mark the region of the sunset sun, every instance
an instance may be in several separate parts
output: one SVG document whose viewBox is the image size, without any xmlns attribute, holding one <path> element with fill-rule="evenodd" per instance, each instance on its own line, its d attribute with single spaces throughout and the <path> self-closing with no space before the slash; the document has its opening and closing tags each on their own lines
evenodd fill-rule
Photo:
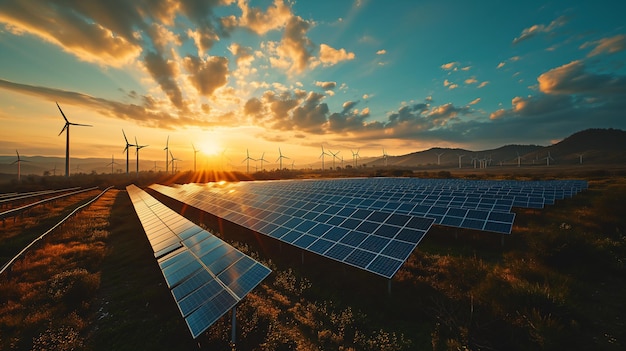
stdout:
<svg viewBox="0 0 626 351">
<path fill-rule="evenodd" d="M 197 147 L 198 151 L 202 152 L 204 155 L 209 156 L 215 156 L 219 154 L 221 149 L 220 145 L 216 142 L 211 140 L 204 140 L 199 142 L 198 143 L 196 147 Z"/>
</svg>

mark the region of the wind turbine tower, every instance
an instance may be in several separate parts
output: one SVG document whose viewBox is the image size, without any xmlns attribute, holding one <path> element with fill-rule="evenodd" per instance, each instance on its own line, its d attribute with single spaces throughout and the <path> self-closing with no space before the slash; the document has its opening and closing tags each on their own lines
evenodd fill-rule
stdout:
<svg viewBox="0 0 626 351">
<path fill-rule="evenodd" d="M 465 156 L 463 155 L 458 155 L 458 158 L 459 168 L 462 168 L 462 158 Z"/>
<path fill-rule="evenodd" d="M 337 153 L 333 153 L 333 152 L 329 150 L 330 154 L 334 157 L 332 159 L 333 169 L 335 169 L 335 161 L 336 157 L 338 160 L 339 158 L 337 155 L 341 152 L 339 151 L 335 152 Z"/>
<path fill-rule="evenodd" d="M 92 125 L 81 124 L 73 123 L 69 122 L 68 120 L 61 109 L 57 101 L 56 104 L 63 117 L 65 121 L 65 124 L 61 131 L 58 135 L 60 136 L 65 130 L 66 134 L 66 153 L 65 176 L 69 178 L 70 172 L 70 153 L 69 149 L 70 131 L 70 127 L 71 125 L 78 126 L 85 126 L 92 127 Z"/>
<path fill-rule="evenodd" d="M 20 156 L 18 151 L 16 149 L 17 158 L 18 159 L 11 164 L 17 164 L 17 170 L 18 182 L 21 182 L 21 162 L 29 162 L 25 160 L 22 160 Z"/>
<path fill-rule="evenodd" d="M 388 164 L 388 155 L 385 151 L 384 147 L 383 150 L 383 155 L 382 155 L 384 160 L 384 164 L 386 168 Z"/>
<path fill-rule="evenodd" d="M 129 147 L 132 146 L 136 146 L 134 145 L 129 143 L 127 138 L 123 129 L 122 130 L 123 134 L 126 144 L 126 145 L 123 152 L 126 152 L 126 174 L 129 174 Z"/>
<path fill-rule="evenodd" d="M 172 165 L 172 173 L 173 175 L 176 171 L 175 166 L 175 161 L 181 161 L 181 159 L 179 159 L 175 158 L 171 152 L 171 150 L 168 150 L 171 157 L 171 161 L 170 161 Z"/>
<path fill-rule="evenodd" d="M 323 144 L 321 147 L 322 151 L 319 157 L 320 158 L 322 159 L 322 173 L 324 170 L 324 163 L 325 155 L 329 155 L 330 156 L 329 154 L 324 151 L 324 149 Z"/>
<path fill-rule="evenodd" d="M 112 154 L 112 159 L 110 163 L 105 166 L 111 166 L 111 174 L 115 173 L 114 172 L 114 165 L 117 164 L 119 164 L 114 161 L 114 157 Z"/>
<path fill-rule="evenodd" d="M 281 172 L 283 170 L 282 161 L 283 158 L 289 159 L 289 157 L 283 155 L 280 148 L 279 149 L 279 156 L 277 160 L 277 163 L 279 160 L 280 164 L 280 168 Z"/>
<path fill-rule="evenodd" d="M 445 152 L 441 152 L 443 153 L 439 153 L 435 154 L 437 155 L 437 165 L 440 165 L 440 159 L 443 154 L 445 154 Z"/>
<path fill-rule="evenodd" d="M 546 161 L 546 165 L 549 166 L 550 166 L 550 160 L 554 161 L 552 160 L 554 160 L 551 156 L 549 151 L 547 157 L 545 157 Z"/>
<path fill-rule="evenodd" d="M 259 159 L 257 160 L 261 162 L 261 171 L 264 171 L 263 163 L 268 161 L 264 159 L 264 156 L 265 152 L 263 152 L 262 155 L 263 156 Z"/>
<path fill-rule="evenodd" d="M 353 156 L 353 162 L 354 168 L 357 168 L 359 155 L 359 150 L 358 148 L 356 154 L 352 149 L 351 152 Z"/>
<path fill-rule="evenodd" d="M 581 153 L 582 154 L 578 154 L 579 158 L 579 164 L 581 164 L 582 166 L 583 162 L 583 154 Z"/>
<path fill-rule="evenodd" d="M 248 149 L 246 150 L 247 156 L 242 162 L 242 163 L 247 161 L 247 171 L 248 175 L 250 173 L 249 168 L 249 166 L 250 160 L 254 161 L 256 161 L 249 156 L 249 151 Z"/>
<path fill-rule="evenodd" d="M 200 151 L 196 149 L 194 144 L 192 142 L 192 146 L 194 154 L 194 174 L 196 171 L 196 154 Z"/>
<path fill-rule="evenodd" d="M 169 136 L 168 134 L 166 141 L 166 148 L 165 146 L 164 150 L 166 154 L 166 173 L 168 173 L 169 169 L 169 158 L 168 160 L 169 152 Z"/>
<path fill-rule="evenodd" d="M 138 177 L 139 167 L 139 150 L 143 148 L 149 146 L 147 145 L 139 145 L 137 141 L 137 140 L 136 136 L 135 139 L 136 145 L 135 143 L 136 151 L 136 173 Z"/>
</svg>

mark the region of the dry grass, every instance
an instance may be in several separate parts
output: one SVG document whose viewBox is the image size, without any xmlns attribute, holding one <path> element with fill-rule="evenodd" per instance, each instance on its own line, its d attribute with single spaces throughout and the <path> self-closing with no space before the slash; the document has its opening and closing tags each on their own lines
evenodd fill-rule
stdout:
<svg viewBox="0 0 626 351">
<path fill-rule="evenodd" d="M 74 350 L 83 348 L 86 331 L 92 322 L 93 315 L 91 311 L 92 300 L 100 284 L 99 266 L 105 252 L 103 240 L 108 236 L 110 210 L 117 191 L 110 191 L 95 203 L 67 221 L 64 225 L 48 235 L 42 243 L 30 251 L 13 265 L 9 276 L 3 276 L 0 289 L 0 347 L 4 350 L 21 350 L 25 349 L 40 350 Z M 61 213 L 60 208 L 55 207 L 55 214 Z"/>
</svg>

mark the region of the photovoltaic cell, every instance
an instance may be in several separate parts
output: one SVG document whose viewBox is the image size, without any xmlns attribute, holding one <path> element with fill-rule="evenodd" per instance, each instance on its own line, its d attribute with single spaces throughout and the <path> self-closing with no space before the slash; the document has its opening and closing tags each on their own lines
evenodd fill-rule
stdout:
<svg viewBox="0 0 626 351">
<path fill-rule="evenodd" d="M 242 299 L 271 272 L 268 268 L 232 247 L 211 233 L 204 230 L 162 204 L 142 190 L 133 185 L 127 187 L 127 191 L 152 247 L 166 282 L 193 337 L 196 338 Z"/>
</svg>

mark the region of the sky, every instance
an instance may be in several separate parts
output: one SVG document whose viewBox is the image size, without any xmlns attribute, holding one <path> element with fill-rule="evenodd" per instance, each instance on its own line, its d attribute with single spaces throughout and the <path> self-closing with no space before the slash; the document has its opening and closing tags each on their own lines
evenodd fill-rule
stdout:
<svg viewBox="0 0 626 351">
<path fill-rule="evenodd" d="M 189 168 L 196 147 L 203 164 L 242 167 L 248 151 L 252 158 L 264 158 L 267 168 L 278 163 L 279 147 L 287 163 L 302 167 L 320 161 L 321 146 L 348 161 L 358 149 L 361 157 L 401 155 L 434 147 L 458 147 L 476 151 L 511 144 L 549 145 L 586 128 L 626 128 L 626 3 L 611 1 L 469 1 L 357 0 L 346 1 L 230 0 L 69 0 L 0 0 L 0 155 L 12 155 L 17 148 L 23 156 L 64 156 L 65 148 L 64 122 L 55 101 L 72 123 L 89 124 L 93 127 L 71 126 L 71 157 L 125 157 L 123 129 L 131 142 L 149 146 L 141 150 L 141 158 L 165 162 L 166 139 L 173 155 Z"/>
</svg>

